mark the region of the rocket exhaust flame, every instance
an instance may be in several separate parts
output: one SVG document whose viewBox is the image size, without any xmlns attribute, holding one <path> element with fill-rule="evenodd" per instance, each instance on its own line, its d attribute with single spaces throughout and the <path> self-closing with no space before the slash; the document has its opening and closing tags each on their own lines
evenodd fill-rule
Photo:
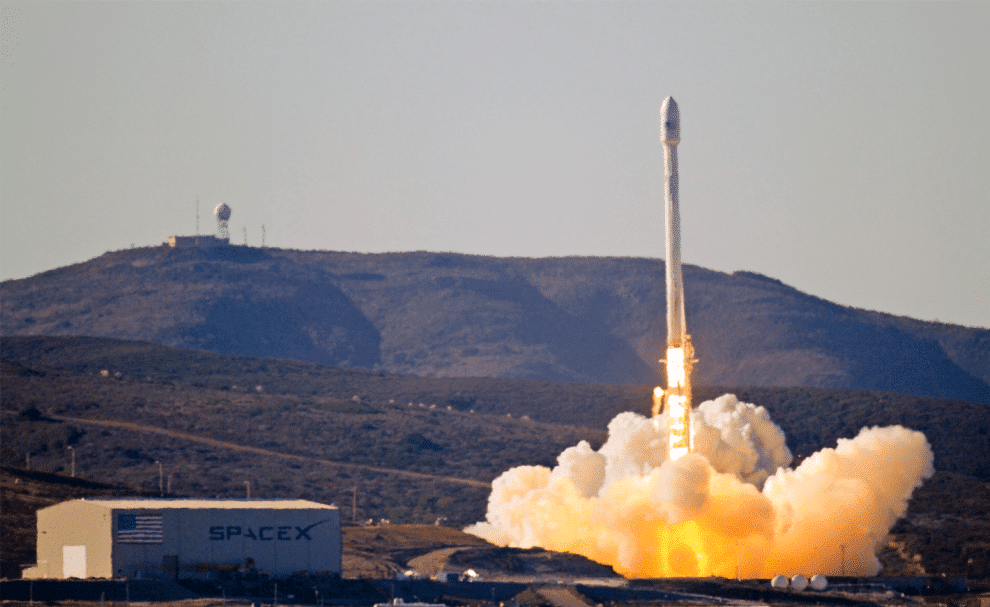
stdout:
<svg viewBox="0 0 990 607">
<path fill-rule="evenodd" d="M 667 415 L 667 429 L 669 441 L 669 456 L 673 461 L 692 451 L 690 425 L 691 395 L 691 387 L 689 382 L 693 351 L 689 340 L 686 339 L 684 347 L 668 347 L 665 363 L 667 371 L 667 391 L 656 388 L 653 394 L 661 393 L 665 399 L 665 411 Z M 655 419 L 658 414 L 656 397 L 653 414 Z"/>
<path fill-rule="evenodd" d="M 793 460 L 782 433 L 764 408 L 742 402 L 728 394 L 692 407 L 690 378 L 695 355 L 686 329 L 680 260 L 676 149 L 680 137 L 677 104 L 669 97 L 663 104 L 661 134 L 665 150 L 667 263 L 667 389 L 655 388 L 652 420 L 631 411 L 617 415 L 609 425 L 607 442 L 595 452 L 585 440 L 559 454 L 556 467 L 522 466 L 507 471 L 493 481 L 485 520 L 465 529 L 495 544 L 523 548 L 540 547 L 579 554 L 613 567 L 619 574 L 633 577 L 711 576 L 757 578 L 822 574 L 875 575 L 881 567 L 875 553 L 897 519 L 904 515 L 912 491 L 933 474 L 933 455 L 924 434 L 898 426 L 864 429 L 853 439 L 840 439 L 835 449 L 824 449 L 805 459 L 797 469 L 787 468 Z"/>
</svg>

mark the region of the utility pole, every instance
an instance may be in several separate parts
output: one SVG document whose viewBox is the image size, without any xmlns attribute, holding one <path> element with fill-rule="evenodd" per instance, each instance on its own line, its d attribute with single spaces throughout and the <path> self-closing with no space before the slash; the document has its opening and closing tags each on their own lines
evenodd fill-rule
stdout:
<svg viewBox="0 0 990 607">
<path fill-rule="evenodd" d="M 161 461 L 155 461 L 158 467 L 159 487 L 160 497 L 164 497 L 163 469 Z"/>
<path fill-rule="evenodd" d="M 73 446 L 69 445 L 68 448 L 70 452 L 71 456 L 71 471 L 70 475 L 74 478 L 76 476 L 75 453 Z"/>
<path fill-rule="evenodd" d="M 246 487 L 246 499 L 251 499 L 251 494 L 250 481 L 244 481 L 244 483 Z"/>
</svg>

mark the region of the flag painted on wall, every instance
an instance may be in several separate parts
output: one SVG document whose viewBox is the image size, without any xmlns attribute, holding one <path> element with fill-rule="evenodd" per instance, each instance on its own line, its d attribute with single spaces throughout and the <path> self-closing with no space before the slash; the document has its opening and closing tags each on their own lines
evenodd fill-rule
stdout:
<svg viewBox="0 0 990 607">
<path fill-rule="evenodd" d="M 163 544 L 163 525 L 162 514 L 122 514 L 117 514 L 117 542 L 125 544 Z"/>
</svg>

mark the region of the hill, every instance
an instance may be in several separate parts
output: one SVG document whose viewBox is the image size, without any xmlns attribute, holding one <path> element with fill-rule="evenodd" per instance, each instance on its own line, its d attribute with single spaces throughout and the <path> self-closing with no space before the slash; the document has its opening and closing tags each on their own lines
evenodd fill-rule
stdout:
<svg viewBox="0 0 990 607">
<path fill-rule="evenodd" d="M 108 253 L 92 260 L 0 284 L 0 332 L 4 335 L 87 335 L 137 340 L 222 353 L 282 358 L 425 377 L 490 377 L 616 384 L 656 384 L 664 334 L 663 261 L 637 258 L 506 258 L 421 252 L 374 254 L 281 250 L 233 246 L 210 249 L 139 248 Z M 688 265 L 684 267 L 688 324 L 700 359 L 694 381 L 700 385 L 816 387 L 883 391 L 990 403 L 990 330 L 926 322 L 835 305 L 753 272 L 722 273 Z"/>
<path fill-rule="evenodd" d="M 554 465 L 560 451 L 585 439 L 597 448 L 605 438 L 605 423 L 616 412 L 629 409 L 647 412 L 650 386 L 561 383 L 542 380 L 464 379 L 405 377 L 284 360 L 224 355 L 100 338 L 47 337 L 4 337 L 0 343 L 2 394 L 0 463 L 23 469 L 29 454 L 34 471 L 68 474 L 73 447 L 78 477 L 158 492 L 160 478 L 165 492 L 197 496 L 243 497 L 248 482 L 253 497 L 297 497 L 341 505 L 346 520 L 389 519 L 395 523 L 464 525 L 483 518 L 491 480 L 509 467 L 526 464 Z M 932 573 L 959 574 L 969 565 L 973 575 L 989 562 L 985 505 L 990 493 L 990 409 L 980 403 L 869 392 L 802 388 L 751 388 L 734 391 L 745 400 L 766 406 L 788 435 L 788 445 L 800 456 L 833 444 L 835 438 L 852 435 L 863 425 L 900 423 L 925 432 L 935 450 L 938 474 L 917 493 L 908 517 L 894 528 L 889 547 L 896 558 Z M 699 397 L 718 395 L 723 389 L 702 388 Z"/>
<path fill-rule="evenodd" d="M 338 368 L 291 360 L 267 359 L 177 349 L 145 343 L 86 337 L 2 337 L 0 359 L 3 365 L 3 404 L 8 416 L 34 407 L 60 415 L 145 422 L 153 426 L 196 433 L 211 438 L 243 438 L 242 432 L 253 433 L 250 444 L 262 445 L 290 439 L 283 433 L 301 423 L 308 433 L 291 437 L 302 444 L 317 436 L 340 441 L 337 449 L 353 449 L 347 460 L 371 465 L 388 456 L 415 465 L 399 447 L 385 454 L 379 441 L 396 439 L 392 425 L 426 437 L 449 433 L 450 439 L 423 443 L 427 454 L 423 470 L 429 470 L 441 444 L 462 443 L 471 453 L 452 455 L 463 468 L 469 462 L 496 462 L 452 474 L 488 482 L 508 466 L 524 463 L 552 464 L 562 448 L 584 439 L 600 445 L 608 422 L 621 411 L 649 412 L 652 388 L 648 385 L 617 385 L 487 378 L 426 378 Z M 877 392 L 802 388 L 737 388 L 699 386 L 695 394 L 697 403 L 731 391 L 743 400 L 764 406 L 785 432 L 792 452 L 800 458 L 868 426 L 898 424 L 924 432 L 932 445 L 938 469 L 990 480 L 990 407 L 956 399 L 938 399 Z M 482 429 L 503 437 L 517 435 L 518 444 L 472 442 Z M 315 426 L 305 411 L 325 416 L 327 427 Z M 346 437 L 331 439 L 332 433 L 347 433 Z M 4 446 L 13 458 L 12 443 Z"/>
</svg>

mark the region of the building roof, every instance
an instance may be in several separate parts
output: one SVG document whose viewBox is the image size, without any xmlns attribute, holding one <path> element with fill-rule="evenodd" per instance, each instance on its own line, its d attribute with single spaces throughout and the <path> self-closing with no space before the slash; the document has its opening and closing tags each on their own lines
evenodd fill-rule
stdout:
<svg viewBox="0 0 990 607">
<path fill-rule="evenodd" d="M 145 498 L 89 499 L 71 500 L 80 501 L 112 509 L 242 509 L 285 510 L 318 509 L 337 509 L 336 505 L 328 505 L 306 500 L 268 499 L 197 499 L 181 498 L 149 499 Z"/>
</svg>

